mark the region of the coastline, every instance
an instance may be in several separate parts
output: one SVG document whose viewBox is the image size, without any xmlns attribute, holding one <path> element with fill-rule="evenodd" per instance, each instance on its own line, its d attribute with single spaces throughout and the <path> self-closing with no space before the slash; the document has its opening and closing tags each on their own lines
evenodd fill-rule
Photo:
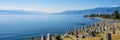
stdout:
<svg viewBox="0 0 120 40">
<path fill-rule="evenodd" d="M 119 19 L 110 19 L 98 17 L 84 17 L 87 18 L 94 18 L 102 20 L 112 20 L 119 21 Z"/>
<path fill-rule="evenodd" d="M 56 38 L 56 35 L 52 36 L 50 34 L 47 35 L 47 37 L 49 37 L 49 38 L 54 40 L 55 38 L 57 39 L 61 39 L 61 40 L 89 40 L 89 39 L 92 39 L 92 40 L 98 40 L 98 39 L 107 39 L 105 35 L 110 34 L 111 35 L 111 38 L 108 39 L 117 39 L 115 38 L 116 36 L 115 35 L 120 35 L 120 34 L 115 34 L 115 35 L 113 35 L 113 31 L 110 30 L 114 30 L 115 33 L 120 33 L 120 30 L 118 29 L 119 28 L 119 26 L 118 27 L 116 27 L 117 25 L 120 25 L 118 24 L 118 21 L 116 25 L 116 22 L 115 22 L 116 20 L 111 20 L 111 19 L 104 19 L 104 18 L 100 18 L 100 17 L 94 17 L 94 18 L 100 19 L 100 21 L 95 23 L 95 24 L 87 27 L 85 26 L 78 28 L 76 26 L 75 29 L 71 31 L 69 30 L 67 30 L 65 34 L 62 35 L 61 34 L 57 34 L 57 36 L 58 38 Z M 33 40 L 37 40 L 36 38 L 33 38 Z M 113 26 L 116 26 L 113 28 Z M 43 39 L 43 36 L 42 36 L 42 39 Z M 110 25 L 112 25 L 111 27 Z M 112 36 L 115 36 L 115 37 Z M 45 38 L 48 39 L 48 38 Z M 93 18 L 93 17 L 92 17 Z M 112 28 L 112 29 L 111 29 Z M 118 38 L 117 38 L 118 39 Z"/>
</svg>

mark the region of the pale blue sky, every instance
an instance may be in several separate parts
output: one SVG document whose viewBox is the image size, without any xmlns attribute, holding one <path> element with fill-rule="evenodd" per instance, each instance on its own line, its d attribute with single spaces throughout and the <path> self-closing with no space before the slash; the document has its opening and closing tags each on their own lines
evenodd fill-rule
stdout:
<svg viewBox="0 0 120 40">
<path fill-rule="evenodd" d="M 119 6 L 120 4 L 120 0 L 0 0 L 0 9 L 3 10 L 1 9 L 10 10 L 21 10 L 36 11 L 51 12 L 58 12 L 68 10 L 81 10 L 94 8 L 99 7 L 112 7 Z"/>
</svg>

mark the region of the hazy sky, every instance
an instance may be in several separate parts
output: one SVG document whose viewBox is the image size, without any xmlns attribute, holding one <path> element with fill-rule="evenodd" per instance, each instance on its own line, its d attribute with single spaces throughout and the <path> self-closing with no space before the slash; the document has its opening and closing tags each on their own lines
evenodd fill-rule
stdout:
<svg viewBox="0 0 120 40">
<path fill-rule="evenodd" d="M 10 10 L 21 10 L 36 11 L 51 12 L 56 12 L 68 10 L 80 10 L 93 8 L 100 7 L 112 7 L 119 6 L 120 4 L 120 0 L 0 0 L 0 9 L 3 10 L 1 9 Z"/>
</svg>

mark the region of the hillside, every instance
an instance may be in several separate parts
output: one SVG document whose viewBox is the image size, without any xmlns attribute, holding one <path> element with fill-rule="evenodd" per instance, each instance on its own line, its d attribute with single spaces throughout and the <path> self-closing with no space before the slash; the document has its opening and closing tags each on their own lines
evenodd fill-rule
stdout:
<svg viewBox="0 0 120 40">
<path fill-rule="evenodd" d="M 118 7 L 101 7 L 92 9 L 82 10 L 73 10 L 65 11 L 58 13 L 55 14 L 97 14 L 106 13 L 108 14 L 111 13 L 109 14 L 113 13 L 114 10 L 118 10 L 120 13 L 120 6 Z"/>
</svg>

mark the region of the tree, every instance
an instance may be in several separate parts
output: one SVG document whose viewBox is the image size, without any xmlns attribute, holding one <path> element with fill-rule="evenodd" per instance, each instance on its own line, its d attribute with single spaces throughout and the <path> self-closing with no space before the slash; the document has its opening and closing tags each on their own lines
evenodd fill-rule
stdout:
<svg viewBox="0 0 120 40">
<path fill-rule="evenodd" d="M 56 34 L 54 38 L 52 39 L 55 40 L 61 40 L 60 34 Z"/>
<path fill-rule="evenodd" d="M 119 14 L 118 10 L 115 10 L 114 13 L 114 17 L 115 19 L 119 19 Z"/>
</svg>

